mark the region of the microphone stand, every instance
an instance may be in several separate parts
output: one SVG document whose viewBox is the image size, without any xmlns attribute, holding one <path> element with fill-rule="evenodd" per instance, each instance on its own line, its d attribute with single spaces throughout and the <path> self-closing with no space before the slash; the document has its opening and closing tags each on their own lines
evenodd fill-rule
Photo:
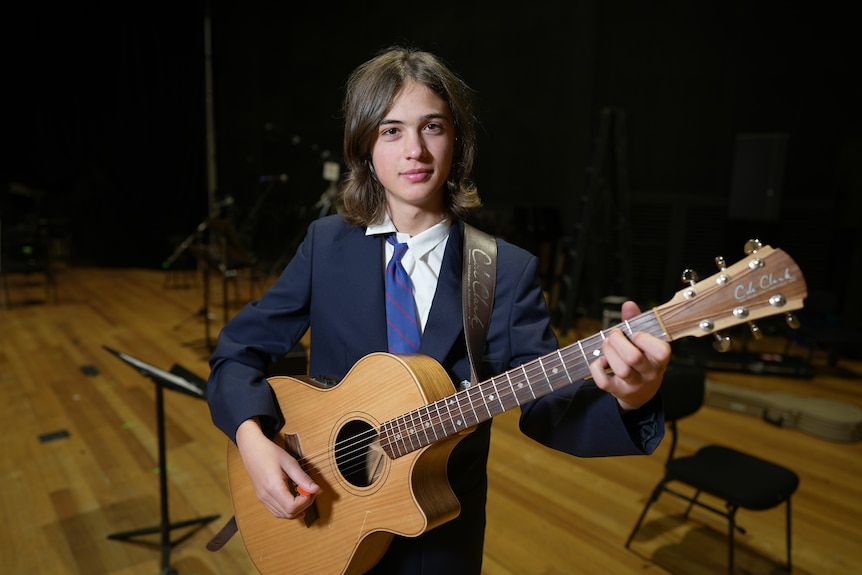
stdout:
<svg viewBox="0 0 862 575">
<path fill-rule="evenodd" d="M 234 199 L 231 195 L 214 204 L 207 218 L 201 221 L 192 233 L 181 242 L 162 264 L 162 269 L 169 270 L 182 254 L 188 251 L 193 254 L 203 275 L 203 297 L 202 308 L 184 320 L 175 325 L 173 329 L 178 329 L 184 322 L 197 317 L 202 317 L 204 321 L 205 344 L 210 351 L 214 349 L 210 328 L 210 288 L 209 275 L 211 266 L 218 267 L 218 263 L 213 261 L 215 256 L 203 240 L 204 233 L 213 231 L 214 224 L 220 221 L 217 217 L 222 209 L 234 205 Z"/>
</svg>

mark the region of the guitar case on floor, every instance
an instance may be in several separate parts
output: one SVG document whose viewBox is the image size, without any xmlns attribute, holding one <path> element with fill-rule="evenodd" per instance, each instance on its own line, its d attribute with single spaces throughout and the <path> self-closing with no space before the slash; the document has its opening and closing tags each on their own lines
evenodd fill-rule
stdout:
<svg viewBox="0 0 862 575">
<path fill-rule="evenodd" d="M 845 442 L 854 442 L 862 439 L 862 408 L 845 402 L 824 398 L 803 396 L 782 392 L 763 392 L 708 380 L 706 384 L 706 393 L 705 404 L 711 406 L 760 417 L 765 421 L 779 427 L 796 429 L 829 440 Z"/>
</svg>

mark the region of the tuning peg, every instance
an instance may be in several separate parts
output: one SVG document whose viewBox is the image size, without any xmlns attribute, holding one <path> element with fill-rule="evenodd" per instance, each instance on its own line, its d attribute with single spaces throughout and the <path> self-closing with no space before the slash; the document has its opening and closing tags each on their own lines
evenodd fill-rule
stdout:
<svg viewBox="0 0 862 575">
<path fill-rule="evenodd" d="M 789 312 L 785 314 L 785 319 L 789 327 L 793 329 L 797 329 L 801 327 L 801 324 L 797 316 L 793 312 Z"/>
<path fill-rule="evenodd" d="M 714 261 L 720 272 L 721 271 L 725 271 L 727 266 L 725 258 L 722 256 L 718 256 L 714 258 Z"/>
<path fill-rule="evenodd" d="M 758 325 L 753 322 L 749 322 L 750 331 L 755 340 L 760 340 L 764 337 L 762 331 Z"/>
<path fill-rule="evenodd" d="M 699 274 L 695 270 L 689 269 L 685 269 L 682 274 L 681 279 L 682 282 L 691 286 L 695 285 L 699 279 Z"/>
<path fill-rule="evenodd" d="M 712 344 L 714 349 L 719 352 L 722 353 L 729 351 L 731 347 L 731 338 L 728 336 L 715 333 L 715 339 Z"/>
<path fill-rule="evenodd" d="M 745 243 L 744 250 L 744 254 L 749 255 L 755 253 L 763 246 L 762 242 L 758 239 L 754 238 L 755 239 L 750 239 Z"/>
<path fill-rule="evenodd" d="M 697 272 L 691 269 L 686 269 L 682 274 L 681 281 L 690 287 L 684 291 L 684 297 L 687 299 L 694 299 L 697 295 L 697 291 L 694 287 L 699 279 L 699 276 Z"/>
</svg>

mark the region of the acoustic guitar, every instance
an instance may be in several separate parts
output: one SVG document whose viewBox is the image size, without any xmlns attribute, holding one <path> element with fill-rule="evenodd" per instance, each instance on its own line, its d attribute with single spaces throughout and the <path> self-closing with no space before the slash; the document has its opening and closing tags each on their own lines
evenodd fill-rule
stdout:
<svg viewBox="0 0 862 575">
<path fill-rule="evenodd" d="M 413 538 L 457 516 L 461 508 L 448 483 L 446 469 L 448 457 L 457 442 L 482 421 L 589 377 L 589 363 L 599 356 L 608 329 L 453 394 L 451 378 L 435 360 L 426 356 L 373 353 L 359 360 L 339 384 L 327 387 L 308 377 L 269 377 L 286 423 L 274 440 L 299 460 L 305 470 L 322 489 L 303 521 L 277 519 L 259 502 L 235 444 L 228 442 L 228 473 L 236 523 L 249 556 L 260 574 L 362 574 L 375 565 L 384 554 L 395 534 Z M 670 342 L 685 337 L 715 336 L 721 342 L 720 331 L 730 326 L 801 308 L 808 289 L 798 266 L 785 252 L 757 244 L 745 259 L 677 292 L 671 300 L 609 329 L 621 329 L 626 333 L 646 332 Z"/>
</svg>

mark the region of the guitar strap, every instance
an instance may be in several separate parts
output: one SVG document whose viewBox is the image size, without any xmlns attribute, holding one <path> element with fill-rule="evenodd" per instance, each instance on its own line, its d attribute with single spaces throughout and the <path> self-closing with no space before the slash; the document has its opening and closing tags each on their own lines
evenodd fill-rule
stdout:
<svg viewBox="0 0 862 575">
<path fill-rule="evenodd" d="M 464 328 L 467 351 L 471 366 L 471 386 L 478 382 L 478 368 L 488 331 L 495 290 L 497 245 L 494 237 L 465 223 L 464 232 L 464 256 L 462 290 Z"/>
<path fill-rule="evenodd" d="M 219 531 L 206 545 L 207 550 L 214 552 L 220 550 L 234 534 L 238 531 L 238 527 L 236 517 L 232 516 Z"/>
<path fill-rule="evenodd" d="M 494 237 L 465 223 L 464 234 L 464 258 L 462 288 L 462 300 L 466 345 L 471 366 L 471 385 L 478 382 L 478 361 L 481 357 L 489 327 L 491 311 L 493 307 L 496 276 L 496 265 L 497 245 Z M 236 520 L 233 516 L 207 544 L 206 548 L 210 551 L 218 551 L 238 530 Z"/>
</svg>

